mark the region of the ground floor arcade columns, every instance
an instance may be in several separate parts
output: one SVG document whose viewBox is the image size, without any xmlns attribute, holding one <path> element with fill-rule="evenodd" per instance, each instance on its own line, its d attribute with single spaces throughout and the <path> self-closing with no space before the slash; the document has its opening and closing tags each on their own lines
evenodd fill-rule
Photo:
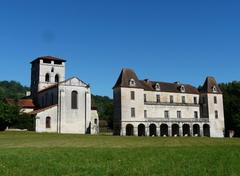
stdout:
<svg viewBox="0 0 240 176">
<path fill-rule="evenodd" d="M 160 136 L 160 126 L 156 127 L 156 135 L 159 136 Z"/>
</svg>

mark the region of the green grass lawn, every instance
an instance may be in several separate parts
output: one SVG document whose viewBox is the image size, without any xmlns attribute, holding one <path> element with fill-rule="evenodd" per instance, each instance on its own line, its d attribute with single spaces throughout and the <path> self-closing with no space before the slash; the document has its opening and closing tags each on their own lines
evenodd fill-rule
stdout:
<svg viewBox="0 0 240 176">
<path fill-rule="evenodd" d="M 0 176 L 11 175 L 21 176 L 22 175 L 27 176 L 40 175 L 38 176 L 67 175 L 94 175 L 98 176 L 105 175 L 129 175 L 138 176 L 159 175 L 170 176 L 181 175 L 192 176 L 197 175 L 201 176 L 208 175 L 224 175 L 229 176 L 240 175 L 240 139 L 222 139 L 200 138 L 170 138 L 148 137 L 126 137 L 104 136 L 65 135 L 49 134 L 40 134 L 25 132 L 20 133 L 14 132 L 0 133 Z"/>
</svg>

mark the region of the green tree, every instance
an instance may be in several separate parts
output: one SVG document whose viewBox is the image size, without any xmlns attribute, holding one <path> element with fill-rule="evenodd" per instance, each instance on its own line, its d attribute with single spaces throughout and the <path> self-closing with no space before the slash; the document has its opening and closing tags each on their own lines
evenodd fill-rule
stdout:
<svg viewBox="0 0 240 176">
<path fill-rule="evenodd" d="M 224 83 L 220 84 L 220 87 L 223 92 L 224 109 L 225 119 L 225 127 L 227 133 L 230 130 L 234 130 L 236 134 L 236 136 L 240 136 L 240 81 L 235 81 L 228 83 Z"/>
<path fill-rule="evenodd" d="M 0 131 L 1 131 L 5 130 L 7 126 L 9 126 L 16 121 L 20 114 L 20 108 L 16 106 L 12 106 L 2 103 L 0 103 Z"/>
</svg>

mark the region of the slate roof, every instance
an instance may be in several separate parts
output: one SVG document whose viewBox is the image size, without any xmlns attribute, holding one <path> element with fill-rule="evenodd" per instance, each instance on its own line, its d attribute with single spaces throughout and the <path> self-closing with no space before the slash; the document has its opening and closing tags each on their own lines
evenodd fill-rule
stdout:
<svg viewBox="0 0 240 176">
<path fill-rule="evenodd" d="M 116 83 L 113 88 L 122 87 L 130 88 L 131 87 L 129 84 L 130 79 L 134 79 L 136 83 L 136 87 L 135 85 L 134 88 L 140 88 L 145 90 L 146 91 L 158 91 L 155 87 L 157 83 L 159 84 L 160 88 L 159 92 L 167 92 L 180 93 L 181 91 L 181 86 L 184 86 L 185 91 L 183 92 L 185 93 L 198 94 L 200 93 L 198 89 L 195 87 L 189 84 L 185 84 L 177 82 L 173 83 L 164 82 L 158 81 L 153 81 L 145 79 L 146 80 L 139 80 L 136 74 L 132 69 L 131 69 L 126 68 L 122 69 L 121 73 Z M 206 92 L 210 93 L 210 91 L 214 84 L 215 85 L 218 93 L 221 93 L 221 91 L 213 77 L 208 77 L 202 89 L 201 88 L 201 92 Z"/>
<path fill-rule="evenodd" d="M 216 81 L 214 77 L 210 76 L 208 76 L 205 81 L 205 82 L 203 86 L 200 90 L 201 93 L 211 93 L 222 94 L 222 92 Z M 216 90 L 214 93 L 213 89 L 215 86 Z"/>
</svg>

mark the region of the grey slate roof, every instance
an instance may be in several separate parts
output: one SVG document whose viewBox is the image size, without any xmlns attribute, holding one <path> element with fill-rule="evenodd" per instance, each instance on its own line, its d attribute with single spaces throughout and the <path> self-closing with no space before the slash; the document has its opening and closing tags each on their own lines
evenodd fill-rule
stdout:
<svg viewBox="0 0 240 176">
<path fill-rule="evenodd" d="M 200 90 L 201 93 L 211 93 L 222 94 L 222 92 L 216 81 L 214 77 L 210 76 L 208 76 L 205 81 L 204 85 L 203 86 Z M 215 85 L 216 91 L 217 92 L 213 92 L 213 88 Z"/>
<path fill-rule="evenodd" d="M 203 87 L 200 91 L 195 87 L 189 84 L 184 84 L 176 82 L 177 83 L 170 83 L 158 81 L 143 80 L 139 80 L 136 74 L 132 69 L 131 69 L 126 68 L 122 69 L 121 73 L 116 83 L 113 88 L 113 89 L 119 87 L 131 87 L 129 84 L 130 79 L 134 79 L 136 83 L 136 87 L 135 85 L 134 88 L 141 88 L 147 91 L 156 91 L 155 87 L 157 83 L 160 85 L 160 92 L 167 92 L 180 93 L 181 91 L 181 86 L 184 86 L 185 90 L 185 93 L 198 94 L 201 92 L 206 92 L 210 93 L 210 91 L 214 84 L 215 85 L 218 93 L 221 93 L 221 91 L 214 78 L 212 77 L 208 77 Z"/>
</svg>

